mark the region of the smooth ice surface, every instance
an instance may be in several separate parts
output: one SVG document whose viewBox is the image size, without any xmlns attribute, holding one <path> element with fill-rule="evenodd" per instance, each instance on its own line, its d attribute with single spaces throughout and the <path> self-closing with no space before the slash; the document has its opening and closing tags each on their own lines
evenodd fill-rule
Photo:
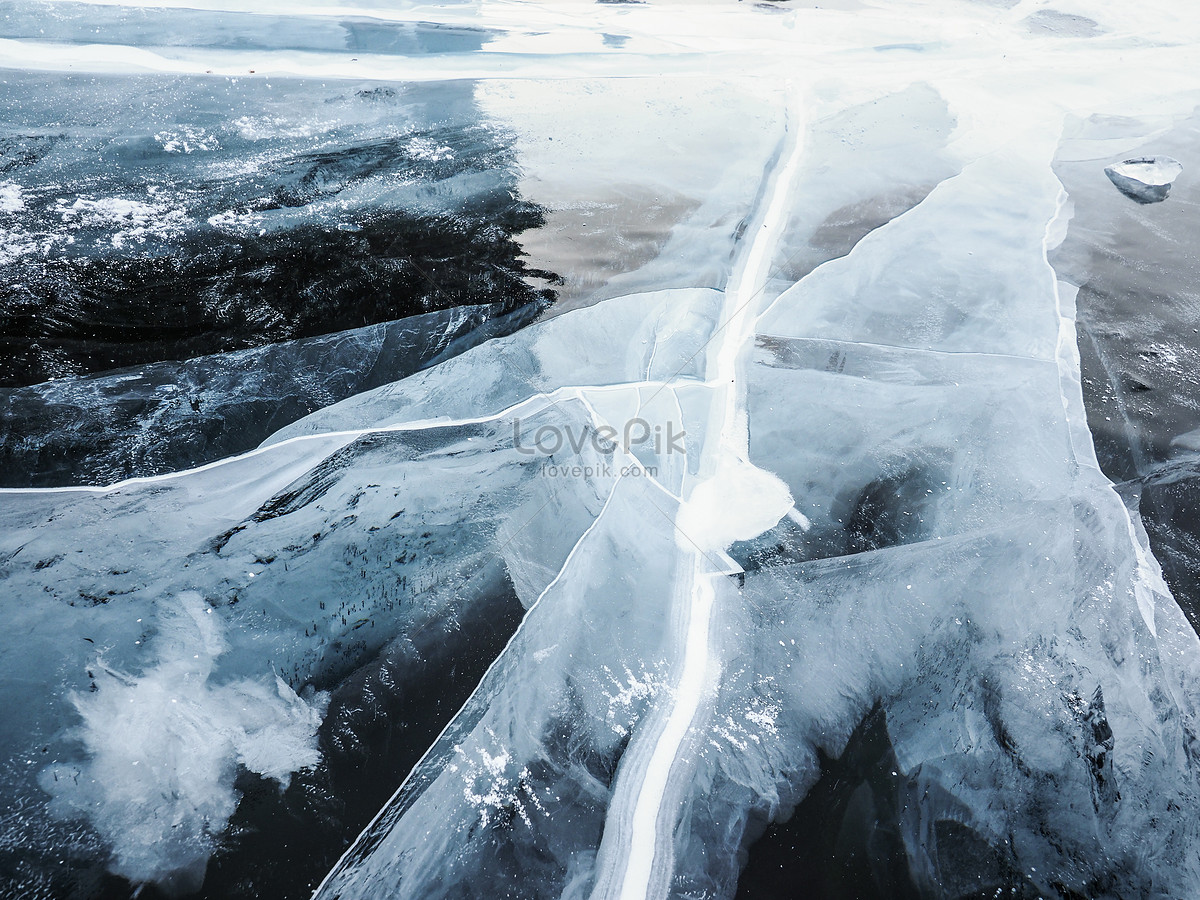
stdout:
<svg viewBox="0 0 1200 900">
<path fill-rule="evenodd" d="M 1100 468 L 1084 403 L 1076 307 L 1116 283 L 1092 192 L 1136 210 L 1104 181 L 1102 161 L 1147 152 L 1200 104 L 1199 20 L 1178 4 L 847 2 L 802 9 L 739 3 L 257 7 L 208 0 L 141 11 L 118 4 L 65 4 L 47 35 L 31 31 L 48 4 L 18 3 L 0 62 L 11 70 L 171 73 L 191 86 L 249 81 L 250 93 L 296 90 L 295 75 L 329 84 L 395 80 L 416 109 L 451 92 L 468 131 L 477 119 L 506 149 L 506 187 L 546 212 L 529 265 L 563 272 L 563 301 L 550 316 L 420 371 L 331 402 L 269 435 L 241 430 L 252 450 L 185 471 L 109 484 L 0 492 L 0 574 L 6 625 L 0 675 L 4 877 L 23 897 L 85 896 L 103 871 L 181 892 L 226 874 L 241 842 L 272 839 L 238 830 L 250 785 L 276 781 L 328 812 L 338 798 L 318 791 L 386 707 L 440 727 L 404 779 L 367 795 L 378 811 L 316 888 L 318 898 L 731 898 L 755 834 L 786 818 L 868 721 L 888 747 L 890 796 L 879 802 L 919 895 L 1182 897 L 1200 894 L 1200 643 L 1167 587 L 1141 524 Z M 431 713 L 435 698 L 399 698 L 431 634 L 469 648 L 505 599 L 523 616 L 460 709 Z M 87 195 L 62 206 L 66 225 L 132 242 L 156 220 L 142 207 Z M 0 223 L 14 235 L 54 198 L 0 181 Z M 155 152 L 194 159 L 208 138 L 179 121 Z M 1156 468 L 1144 484 L 1166 504 L 1173 474 Z M 429 185 L 387 182 L 407 210 Z M 361 98 L 327 87 L 331 109 L 358 109 Z M 234 28 L 246 42 L 175 37 Z M 288 860 L 284 817 L 272 852 Z M 272 895 L 269 880 L 232 891 Z M 1067 160 L 1094 179 L 1074 185 Z"/>
</svg>

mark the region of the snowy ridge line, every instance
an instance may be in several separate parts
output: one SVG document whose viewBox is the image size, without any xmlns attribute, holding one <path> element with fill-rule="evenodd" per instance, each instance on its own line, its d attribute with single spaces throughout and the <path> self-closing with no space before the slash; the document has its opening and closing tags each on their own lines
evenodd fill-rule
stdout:
<svg viewBox="0 0 1200 900">
<path fill-rule="evenodd" d="M 330 883 L 339 875 L 344 866 L 350 865 L 360 843 L 370 841 L 369 836 L 376 826 L 393 814 L 394 805 L 416 773 L 420 771 L 425 762 L 440 746 L 442 741 L 490 678 L 492 673 L 509 654 L 511 648 L 523 635 L 531 615 L 547 594 L 563 577 L 580 547 L 601 521 L 625 476 L 618 475 L 597 516 L 571 548 L 558 572 L 526 611 L 518 627 L 492 662 L 466 700 L 449 720 L 409 772 L 396 790 L 333 866 L 313 892 L 312 899 L 316 900 Z"/>
<path fill-rule="evenodd" d="M 617 832 L 628 844 L 625 868 L 618 895 L 621 900 L 645 900 L 663 893 L 674 868 L 672 847 L 673 817 L 664 815 L 664 801 L 671 770 L 678 759 L 684 740 L 696 717 L 705 689 L 712 677 L 708 644 L 712 609 L 715 599 L 713 585 L 705 575 L 701 552 L 692 552 L 685 578 L 676 578 L 676 594 L 686 593 L 689 606 L 684 612 L 686 616 L 682 671 L 671 691 L 671 710 L 657 732 L 628 827 Z M 667 856 L 656 869 L 655 861 Z"/>
<path fill-rule="evenodd" d="M 717 340 L 729 327 L 742 309 L 766 289 L 766 275 L 757 291 L 753 292 L 733 308 L 732 314 L 727 306 L 723 307 L 709 336 L 684 362 L 671 376 L 672 381 L 699 356 L 703 353 L 708 357 L 712 352 L 711 348 L 718 345 Z M 764 179 L 750 208 L 751 212 L 741 221 L 748 229 L 755 216 L 756 211 L 762 208 L 769 185 L 769 179 Z M 721 295 L 727 299 L 732 286 L 737 280 L 741 263 L 732 273 Z M 778 147 L 770 158 L 768 164 L 768 171 L 779 163 L 782 147 Z M 703 382 L 705 386 L 717 387 L 721 382 L 722 375 L 708 378 Z M 639 414 L 646 405 L 656 399 L 662 388 L 646 400 L 639 402 Z M 658 345 L 656 344 L 651 353 L 651 365 Z M 647 366 L 647 378 L 651 371 Z M 785 266 L 793 260 L 789 258 Z M 706 367 L 706 372 L 711 366 Z"/>
<path fill-rule="evenodd" d="M 670 386 L 677 384 L 698 384 L 685 378 L 674 383 L 653 381 L 611 385 L 567 385 L 548 392 L 538 392 L 495 413 L 484 416 L 458 419 L 420 419 L 386 426 L 298 435 L 273 443 L 266 443 L 244 453 L 224 458 L 193 468 L 151 476 L 141 476 L 122 480 L 109 485 L 82 485 L 39 488 L 0 488 L 0 495 L 63 493 L 81 492 L 103 494 L 129 487 L 151 484 L 182 478 L 253 458 L 283 447 L 304 442 L 345 439 L 342 447 L 361 437 L 379 434 L 455 427 L 493 422 L 518 413 L 525 407 L 534 407 L 539 411 L 551 408 L 564 399 L 582 400 L 582 391 L 599 392 L 624 390 L 630 388 Z"/>
<path fill-rule="evenodd" d="M 1099 465 L 1095 452 L 1091 431 L 1087 423 L 1081 384 L 1082 375 L 1078 347 L 1078 338 L 1075 309 L 1067 315 L 1058 275 L 1049 260 L 1050 251 L 1061 243 L 1069 224 L 1069 216 L 1065 216 L 1071 205 L 1071 198 L 1059 181 L 1060 190 L 1054 215 L 1046 224 L 1042 242 L 1042 259 L 1052 278 L 1052 292 L 1059 325 L 1054 362 L 1059 373 L 1060 396 L 1070 444 L 1077 462 L 1099 471 Z M 1055 228 L 1062 224 L 1063 235 L 1055 235 Z"/>
<path fill-rule="evenodd" d="M 664 806 L 670 777 L 711 685 L 717 677 L 709 643 L 713 608 L 717 598 L 716 581 L 725 575 L 708 571 L 703 564 L 706 556 L 680 519 L 688 519 L 689 504 L 724 500 L 716 483 L 723 461 L 730 456 L 747 466 L 748 426 L 745 415 L 744 380 L 738 380 L 738 362 L 743 350 L 752 342 L 757 315 L 749 308 L 761 293 L 769 275 L 772 257 L 787 224 L 787 204 L 803 152 L 799 123 L 799 98 L 792 96 L 777 170 L 768 174 L 767 204 L 748 250 L 727 288 L 721 316 L 725 321 L 722 338 L 710 351 L 708 368 L 716 385 L 698 468 L 700 474 L 677 517 L 676 530 L 696 546 L 681 562 L 673 606 L 684 616 L 684 642 L 682 668 L 662 730 L 657 734 L 637 790 L 628 829 L 617 828 L 618 837 L 629 841 L 623 852 L 624 868 L 616 895 L 622 900 L 648 900 L 666 895 L 674 868 L 673 842 L 675 819 Z M 612 891 L 601 884 L 593 897 L 608 896 Z M 715 496 L 701 489 L 716 486 Z M 795 93 L 790 83 L 785 90 Z"/>
</svg>

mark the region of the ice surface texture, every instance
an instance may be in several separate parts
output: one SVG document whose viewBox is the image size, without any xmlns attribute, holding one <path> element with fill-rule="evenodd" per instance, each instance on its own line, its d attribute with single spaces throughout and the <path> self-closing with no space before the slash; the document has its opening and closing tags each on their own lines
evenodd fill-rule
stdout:
<svg viewBox="0 0 1200 900">
<path fill-rule="evenodd" d="M 393 381 L 487 339 L 525 325 L 542 311 L 542 304 L 530 303 L 510 311 L 505 304 L 460 307 L 327 335 L 176 362 L 163 362 L 88 376 L 49 381 L 18 388 L 0 388 L 0 484 L 6 487 L 47 486 L 84 483 L 104 484 L 185 469 L 251 449 L 276 430 L 328 404 Z"/>
<path fill-rule="evenodd" d="M 542 212 L 514 190 L 516 176 L 509 138 L 481 118 L 470 83 L 428 86 L 419 91 L 375 82 L 183 78 L 152 74 L 93 77 L 19 73 L 9 77 L 0 96 L 0 180 L 19 189 L 20 211 L 0 207 L 0 261 L 8 274 L 0 290 L 0 384 L 9 387 L 102 370 L 192 357 L 342 331 L 449 307 L 496 303 L 512 310 L 545 294 L 526 265 L 512 234 L 538 226 Z"/>
<path fill-rule="evenodd" d="M 97 487 L 0 492 L 0 576 L 5 602 L 0 786 L 15 812 L 3 824 L 10 880 L 27 896 L 83 895 L 94 867 L 185 892 L 235 852 L 239 793 L 251 777 L 306 787 L 401 691 L 431 633 L 472 632 L 509 598 L 525 615 L 455 714 L 319 886 L 318 898 L 731 898 L 755 829 L 786 818 L 865 721 L 878 723 L 895 765 L 894 818 L 910 880 L 923 896 L 1187 897 L 1200 893 L 1200 643 L 1165 585 L 1141 527 L 1099 467 L 1085 413 L 1075 329 L 1078 286 L 1048 260 L 1070 231 L 1071 202 L 1052 166 L 1065 122 L 1083 109 L 1116 118 L 1152 102 L 1167 121 L 1195 107 L 1200 84 L 1189 74 L 1147 99 L 1161 72 L 1200 72 L 1169 8 L 1127 26 L 1117 6 L 1088 10 L 1094 29 L 1029 29 L 1030 4 L 876 6 L 787 13 L 720 5 L 682 18 L 677 8 L 527 7 L 524 28 L 489 4 L 440 11 L 445 23 L 493 28 L 477 54 L 454 44 L 429 67 L 484 81 L 478 101 L 513 129 L 521 193 L 563 215 L 572 179 L 588 184 L 585 148 L 614 102 L 607 75 L 653 73 L 629 88 L 647 103 L 623 113 L 636 153 L 598 152 L 598 165 L 627 168 L 631 196 L 670 196 L 632 256 L 648 261 L 577 281 L 570 310 L 298 419 L 245 455 L 176 474 Z M 293 72 L 297 37 L 259 48 L 144 52 L 144 64 L 249 69 L 247 53 Z M 664 117 L 689 120 L 730 142 L 696 163 L 642 138 Z M 10 42 L 13 58 L 54 64 L 57 45 Z M 570 97 L 553 136 L 536 100 Z M 369 60 L 397 77 L 418 77 L 404 55 Z M 319 65 L 352 77 L 360 61 L 329 53 Z M 591 247 L 615 246 L 628 223 L 613 220 Z M 113 58 L 103 46 L 79 51 L 96 67 Z M 28 200 L 8 189 L 5 216 Z M 1081 67 L 1057 68 L 1069 44 Z M 544 258 L 572 256 L 549 240 Z"/>
</svg>

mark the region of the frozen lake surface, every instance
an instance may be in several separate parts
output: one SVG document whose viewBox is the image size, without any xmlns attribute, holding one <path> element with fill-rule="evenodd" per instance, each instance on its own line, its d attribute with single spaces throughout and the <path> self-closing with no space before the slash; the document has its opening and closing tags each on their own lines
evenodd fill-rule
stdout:
<svg viewBox="0 0 1200 900">
<path fill-rule="evenodd" d="M 1176 898 L 1200 895 L 1200 313 L 1196 214 L 1200 206 L 1200 14 L 1168 0 L 1129 6 L 1101 0 L 836 0 L 830 3 L 336 2 L 319 5 L 196 0 L 157 3 L 0 2 L 0 603 L 0 895 L 33 898 L 594 898 Z"/>
</svg>

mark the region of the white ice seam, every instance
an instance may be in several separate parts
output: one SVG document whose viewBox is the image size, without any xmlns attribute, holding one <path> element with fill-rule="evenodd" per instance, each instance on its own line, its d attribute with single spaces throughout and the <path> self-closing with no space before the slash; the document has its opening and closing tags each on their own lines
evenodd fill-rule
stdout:
<svg viewBox="0 0 1200 900">
<path fill-rule="evenodd" d="M 656 883 L 655 872 L 663 873 L 672 869 L 671 842 L 675 819 L 674 810 L 663 809 L 669 776 L 703 700 L 712 669 L 709 635 L 716 593 L 714 579 L 723 577 L 705 569 L 705 553 L 693 550 L 689 575 L 676 586 L 676 602 L 686 604 L 687 618 L 682 667 L 666 723 L 652 751 L 637 797 L 628 835 L 629 844 L 620 892 L 621 900 L 648 900 Z M 738 355 L 753 337 L 756 304 L 766 283 L 773 254 L 787 221 L 787 200 L 799 164 L 801 148 L 793 103 L 787 146 L 770 192 L 766 211 L 756 231 L 748 252 L 725 293 L 719 342 L 710 356 L 714 398 L 699 467 L 702 479 L 715 478 L 720 459 L 727 454 L 745 459 L 748 437 L 737 375 Z"/>
</svg>

